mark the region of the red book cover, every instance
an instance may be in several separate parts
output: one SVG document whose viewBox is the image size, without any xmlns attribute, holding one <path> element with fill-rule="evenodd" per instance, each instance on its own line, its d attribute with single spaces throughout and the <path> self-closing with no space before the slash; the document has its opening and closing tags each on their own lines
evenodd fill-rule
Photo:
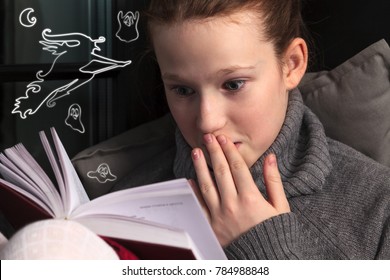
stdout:
<svg viewBox="0 0 390 280">
<path fill-rule="evenodd" d="M 31 200 L 9 187 L 5 185 L 0 182 L 0 209 L 11 225 L 17 230 L 28 224 L 40 220 L 54 218 Z"/>
</svg>

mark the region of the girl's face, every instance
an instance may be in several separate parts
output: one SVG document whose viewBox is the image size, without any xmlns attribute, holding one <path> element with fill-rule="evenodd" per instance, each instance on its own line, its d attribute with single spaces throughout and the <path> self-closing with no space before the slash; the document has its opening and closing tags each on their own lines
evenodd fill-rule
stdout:
<svg viewBox="0 0 390 280">
<path fill-rule="evenodd" d="M 249 167 L 253 165 L 257 160 L 270 146 L 278 135 L 284 121 L 288 100 L 288 86 L 286 82 L 286 72 L 274 52 L 273 44 L 265 40 L 260 27 L 261 21 L 247 13 L 238 13 L 226 18 L 215 18 L 202 21 L 194 20 L 174 25 L 152 26 L 152 36 L 155 51 L 160 68 L 165 88 L 166 96 L 170 110 L 177 124 L 188 144 L 193 148 L 197 147 L 202 148 L 207 158 L 207 153 L 203 144 L 203 134 L 211 133 L 217 136 L 223 134 L 234 142 L 240 153 Z"/>
</svg>

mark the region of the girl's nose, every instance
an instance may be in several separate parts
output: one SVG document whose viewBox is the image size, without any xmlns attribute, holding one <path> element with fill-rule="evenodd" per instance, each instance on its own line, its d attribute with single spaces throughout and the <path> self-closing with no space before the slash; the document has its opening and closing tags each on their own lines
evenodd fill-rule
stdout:
<svg viewBox="0 0 390 280">
<path fill-rule="evenodd" d="M 198 114 L 197 119 L 197 125 L 200 131 L 204 133 L 213 133 L 223 128 L 225 124 L 226 117 L 224 111 L 224 107 L 223 102 L 214 96 L 201 96 L 199 100 Z"/>
</svg>

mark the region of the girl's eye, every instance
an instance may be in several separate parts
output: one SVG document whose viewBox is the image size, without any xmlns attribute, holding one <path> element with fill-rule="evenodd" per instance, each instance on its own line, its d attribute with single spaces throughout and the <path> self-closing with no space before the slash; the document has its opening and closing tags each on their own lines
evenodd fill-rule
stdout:
<svg viewBox="0 0 390 280">
<path fill-rule="evenodd" d="M 181 86 L 177 86 L 179 87 L 175 87 L 171 89 L 178 95 L 184 97 L 189 96 L 195 93 L 196 92 L 192 89 L 188 87 Z"/>
<path fill-rule="evenodd" d="M 223 84 L 224 88 L 230 91 L 235 91 L 239 90 L 245 85 L 245 81 L 243 80 L 231 80 L 233 81 L 229 81 Z"/>
</svg>

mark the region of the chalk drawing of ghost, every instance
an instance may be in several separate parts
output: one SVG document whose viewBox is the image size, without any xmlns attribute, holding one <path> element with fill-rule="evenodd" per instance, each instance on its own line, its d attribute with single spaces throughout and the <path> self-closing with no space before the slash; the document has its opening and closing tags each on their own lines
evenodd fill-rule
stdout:
<svg viewBox="0 0 390 280">
<path fill-rule="evenodd" d="M 103 163 L 99 165 L 96 171 L 89 171 L 87 174 L 88 177 L 92 179 L 96 179 L 99 183 L 105 183 L 108 181 L 114 181 L 118 178 L 116 176 L 112 174 L 110 168 L 107 163 Z"/>
<path fill-rule="evenodd" d="M 49 52 L 55 57 L 50 69 L 45 73 L 42 69 L 36 73 L 36 80 L 27 85 L 25 95 L 16 99 L 12 114 L 19 114 L 22 119 L 26 119 L 28 115 L 33 115 L 46 103 L 46 107 L 55 107 L 55 101 L 68 95 L 73 91 L 91 81 L 97 74 L 108 71 L 131 64 L 131 61 L 120 61 L 112 59 L 97 54 L 101 50 L 98 45 L 105 42 L 106 38 L 101 36 L 97 39 L 93 39 L 85 34 L 79 33 L 51 34 L 51 29 L 44 29 L 42 33 L 43 40 L 39 41 L 43 46 L 43 50 Z M 73 57 L 79 55 L 82 50 L 87 50 L 85 57 L 92 57 L 91 61 L 76 69 L 78 77 L 68 80 L 61 86 L 53 89 L 46 85 L 44 80 L 50 80 L 50 75 L 57 64 L 63 60 L 66 61 L 66 57 Z"/>
<path fill-rule="evenodd" d="M 72 104 L 69 108 L 67 117 L 65 120 L 65 124 L 71 127 L 72 129 L 81 133 L 85 133 L 85 129 L 81 119 L 82 111 L 82 110 L 79 104 Z"/>
<path fill-rule="evenodd" d="M 120 40 L 127 43 L 133 42 L 139 38 L 138 24 L 140 16 L 139 12 L 137 10 L 135 13 L 131 12 L 132 11 L 127 12 L 124 16 L 123 11 L 120 11 L 117 16 L 117 17 L 119 24 L 119 28 L 116 34 L 116 37 Z"/>
</svg>

